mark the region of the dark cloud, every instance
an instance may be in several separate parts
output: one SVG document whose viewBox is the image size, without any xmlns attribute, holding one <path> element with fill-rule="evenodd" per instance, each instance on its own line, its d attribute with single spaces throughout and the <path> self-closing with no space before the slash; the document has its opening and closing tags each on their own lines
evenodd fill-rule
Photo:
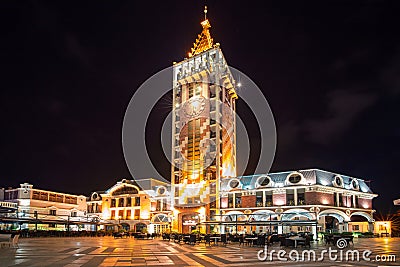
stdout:
<svg viewBox="0 0 400 267">
<path fill-rule="evenodd" d="M 78 62 L 82 67 L 87 68 L 92 68 L 92 65 L 89 58 L 88 54 L 85 50 L 85 49 L 81 44 L 78 38 L 78 37 L 71 33 L 67 33 L 65 36 L 65 44 L 67 52 L 70 57 Z"/>
<path fill-rule="evenodd" d="M 343 134 L 350 130 L 352 127 L 352 123 L 358 118 L 361 113 L 373 105 L 377 101 L 378 97 L 376 94 L 370 93 L 354 92 L 347 90 L 337 90 L 328 93 L 326 97 L 326 110 L 320 110 L 316 113 L 323 117 L 321 118 L 308 120 L 303 124 L 304 130 L 306 133 L 308 141 L 326 145 L 328 145 L 332 142 L 342 138 Z"/>
<path fill-rule="evenodd" d="M 384 67 L 380 75 L 381 82 L 386 86 L 381 87 L 383 90 L 387 89 L 391 94 L 395 95 L 399 95 L 400 93 L 400 47 L 397 47 L 396 51 L 394 55 L 389 62 L 387 66 Z"/>
</svg>

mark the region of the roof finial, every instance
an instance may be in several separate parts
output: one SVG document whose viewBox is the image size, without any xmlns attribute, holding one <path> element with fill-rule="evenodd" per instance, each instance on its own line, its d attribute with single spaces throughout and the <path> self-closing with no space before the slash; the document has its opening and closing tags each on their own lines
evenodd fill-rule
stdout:
<svg viewBox="0 0 400 267">
<path fill-rule="evenodd" d="M 205 6 L 204 13 L 204 18 L 206 21 L 207 17 L 207 6 Z"/>
</svg>

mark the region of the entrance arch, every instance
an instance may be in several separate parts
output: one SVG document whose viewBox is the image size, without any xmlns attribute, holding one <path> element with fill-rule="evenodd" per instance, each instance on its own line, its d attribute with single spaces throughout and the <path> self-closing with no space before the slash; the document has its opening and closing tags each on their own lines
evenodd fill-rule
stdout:
<svg viewBox="0 0 400 267">
<path fill-rule="evenodd" d="M 331 216 L 335 218 L 341 223 L 350 221 L 350 217 L 344 212 L 339 210 L 331 209 L 321 211 L 318 215 L 318 218 L 320 218 L 324 216 Z"/>
<path fill-rule="evenodd" d="M 351 214 L 350 218 L 354 216 L 359 216 L 363 217 L 369 222 L 374 222 L 374 220 L 372 216 L 371 215 L 371 214 L 364 212 L 355 212 Z"/>
<path fill-rule="evenodd" d="M 296 217 L 304 217 L 308 219 L 309 220 L 315 220 L 315 215 L 309 211 L 305 209 L 291 209 L 284 211 L 281 218 L 283 221 L 286 220 L 291 220 Z"/>
<path fill-rule="evenodd" d="M 338 232 L 348 231 L 348 222 L 350 221 L 350 217 L 344 212 L 340 210 L 332 209 L 322 210 L 318 215 L 318 221 L 321 227 L 321 230 L 325 231 Z"/>
<path fill-rule="evenodd" d="M 171 221 L 169 216 L 165 214 L 160 213 L 153 216 L 152 220 L 152 224 L 150 224 L 151 233 L 155 233 L 159 234 L 170 231 Z"/>
<path fill-rule="evenodd" d="M 181 216 L 179 221 L 181 222 L 181 232 L 184 233 L 190 233 L 194 230 L 196 230 L 196 227 L 199 222 L 199 213 L 195 212 L 189 212 L 185 213 L 182 213 L 178 215 Z"/>
<path fill-rule="evenodd" d="M 249 222 L 257 224 L 255 226 L 251 226 L 252 230 L 256 232 L 257 233 L 266 233 L 277 232 L 277 226 L 276 224 L 279 219 L 279 217 L 277 214 L 270 210 L 258 210 L 253 212 L 253 213 L 249 215 Z M 270 222 L 269 224 L 264 222 Z"/>
<path fill-rule="evenodd" d="M 262 221 L 277 220 L 278 218 L 277 214 L 272 211 L 268 210 L 256 210 L 258 211 L 254 211 L 249 217 L 249 220 L 252 221 L 252 220 L 257 221 Z"/>
<path fill-rule="evenodd" d="M 243 221 L 247 221 L 247 216 L 243 213 L 239 211 L 231 211 L 227 213 L 222 217 L 222 221 L 229 222 Z"/>
<path fill-rule="evenodd" d="M 145 232 L 143 231 L 147 230 L 147 225 L 144 223 L 137 223 L 135 226 L 135 231 L 138 232 Z"/>
<path fill-rule="evenodd" d="M 247 222 L 248 218 L 243 212 L 237 211 L 231 211 L 221 217 L 223 218 L 221 218 L 223 222 L 227 222 L 229 224 L 224 225 L 224 226 L 221 230 L 222 233 L 229 232 L 229 233 L 233 233 L 246 232 L 247 230 L 246 226 L 241 225 L 243 222 Z"/>
<path fill-rule="evenodd" d="M 126 223 L 121 223 L 120 225 L 122 229 L 123 230 L 127 232 L 131 231 L 130 230 L 130 225 Z"/>
</svg>

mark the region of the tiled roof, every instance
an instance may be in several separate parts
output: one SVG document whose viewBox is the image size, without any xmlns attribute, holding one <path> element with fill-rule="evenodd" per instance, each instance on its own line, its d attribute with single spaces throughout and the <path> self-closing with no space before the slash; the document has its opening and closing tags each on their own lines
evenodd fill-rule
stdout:
<svg viewBox="0 0 400 267">
<path fill-rule="evenodd" d="M 357 181 L 359 187 L 359 191 L 366 193 L 372 193 L 372 191 L 367 184 L 363 179 L 356 178 L 349 176 L 317 169 L 305 169 L 307 170 L 288 171 L 276 173 L 263 174 L 259 174 L 244 176 L 240 176 L 236 178 L 240 180 L 243 189 L 252 189 L 256 188 L 256 182 L 259 177 L 266 176 L 270 177 L 272 182 L 276 185 L 272 187 L 282 187 L 286 186 L 285 183 L 288 176 L 293 173 L 300 173 L 305 179 L 298 185 L 315 185 L 315 184 L 324 186 L 335 187 L 333 182 L 336 176 L 340 176 L 343 180 L 343 188 L 351 190 L 353 189 L 352 184 L 353 180 Z M 221 186 L 223 188 L 227 188 L 230 179 L 223 179 Z"/>
</svg>

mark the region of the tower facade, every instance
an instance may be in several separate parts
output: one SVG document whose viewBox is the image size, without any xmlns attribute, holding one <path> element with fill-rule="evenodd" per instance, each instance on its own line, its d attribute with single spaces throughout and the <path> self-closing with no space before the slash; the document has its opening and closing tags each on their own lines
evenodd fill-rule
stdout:
<svg viewBox="0 0 400 267">
<path fill-rule="evenodd" d="M 235 102 L 237 98 L 234 80 L 218 43 L 214 44 L 209 31 L 211 26 L 207 18 L 201 22 L 202 32 L 198 36 L 187 58 L 173 66 L 173 92 L 172 147 L 172 167 L 171 172 L 172 194 L 171 204 L 177 209 L 185 208 L 188 214 L 194 211 L 187 209 L 202 207 L 203 214 L 199 217 L 193 216 L 199 222 L 206 220 L 216 220 L 220 206 L 219 195 L 221 178 L 236 177 L 236 137 Z M 184 218 L 179 218 L 180 223 L 184 223 Z M 184 227 L 178 229 L 185 231 Z"/>
</svg>

